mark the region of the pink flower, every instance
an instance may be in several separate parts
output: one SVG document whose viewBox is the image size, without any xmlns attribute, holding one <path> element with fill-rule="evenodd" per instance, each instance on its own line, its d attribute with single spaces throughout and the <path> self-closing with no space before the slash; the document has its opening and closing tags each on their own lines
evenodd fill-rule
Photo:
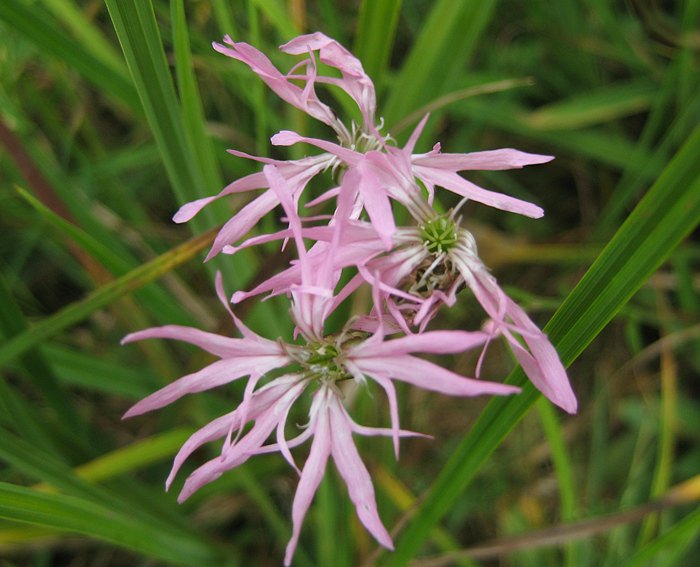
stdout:
<svg viewBox="0 0 700 567">
<path fill-rule="evenodd" d="M 374 335 L 348 330 L 338 336 L 322 336 L 324 304 L 314 305 L 314 298 L 327 299 L 322 287 L 324 280 L 306 266 L 308 258 L 303 251 L 300 256 L 302 283 L 293 291 L 295 302 L 301 307 L 292 313 L 303 318 L 297 322 L 306 344 L 291 344 L 266 339 L 254 333 L 239 321 L 227 306 L 220 275 L 217 279 L 217 292 L 244 338 L 231 338 L 175 325 L 149 329 L 128 335 L 123 342 L 155 338 L 177 339 L 196 345 L 221 358 L 200 371 L 184 376 L 134 405 L 123 417 L 131 417 L 166 406 L 187 394 L 208 390 L 248 376 L 242 402 L 236 409 L 216 419 L 193 434 L 178 452 L 165 485 L 168 489 L 185 460 L 203 444 L 223 438 L 222 454 L 195 469 L 186 480 L 178 499 L 181 503 L 200 488 L 248 460 L 253 455 L 279 451 L 296 470 L 291 450 L 313 437 L 310 453 L 303 467 L 293 507 L 293 531 L 285 557 L 285 564 L 289 565 L 298 541 L 303 520 L 324 473 L 327 460 L 330 455 L 344 480 L 361 521 L 379 543 L 391 549 L 393 542 L 378 516 L 371 479 L 352 441 L 352 434 L 392 436 L 397 459 L 400 438 L 417 434 L 399 429 L 397 396 L 393 380 L 399 380 L 429 390 L 457 396 L 471 396 L 487 394 L 504 395 L 520 391 L 515 387 L 467 378 L 412 355 L 417 352 L 439 354 L 459 353 L 483 345 L 490 338 L 486 332 L 438 331 L 385 340 L 382 320 Z M 368 378 L 376 381 L 388 396 L 391 429 L 361 427 L 351 419 L 341 402 L 341 386 L 347 382 L 362 386 Z M 309 386 L 317 388 L 309 414 L 309 424 L 301 434 L 289 441 L 284 437 L 290 409 Z M 273 165 L 264 169 L 273 191 L 283 190 L 284 181 Z M 293 368 L 258 388 L 269 371 Z M 291 213 L 290 196 L 279 196 L 283 204 Z M 290 223 L 297 237 L 299 233 L 298 219 L 291 218 Z M 303 243 L 297 238 L 300 250 L 304 250 Z M 275 442 L 266 444 L 274 434 Z M 320 284 L 317 289 L 308 282 Z"/>
<path fill-rule="evenodd" d="M 334 128 L 343 147 L 331 144 L 334 151 L 299 160 L 282 161 L 252 156 L 230 149 L 231 154 L 276 165 L 288 186 L 295 203 L 310 180 L 320 173 L 329 169 L 336 169 L 346 163 L 356 163 L 362 160 L 362 153 L 355 149 L 379 147 L 385 142 L 373 124 L 376 102 L 373 84 L 362 68 L 361 62 L 336 42 L 320 33 L 297 37 L 280 49 L 288 53 L 309 56 L 285 75 L 278 71 L 266 56 L 251 46 L 242 42 L 234 42 L 227 36 L 224 41 L 228 46 L 215 43 L 214 47 L 217 51 L 246 63 L 279 96 L 287 102 Z M 207 259 L 211 258 L 240 239 L 265 215 L 279 205 L 278 195 L 268 190 L 248 204 L 228 221 L 218 234 Z M 365 121 L 359 131 L 354 123 L 349 129 L 338 119 L 330 108 L 319 100 L 314 88 L 316 82 L 334 85 L 344 90 L 357 102 Z M 188 221 L 213 200 L 230 194 L 269 187 L 266 176 L 260 172 L 245 177 L 227 186 L 216 196 L 200 199 L 184 205 L 174 216 L 174 221 L 179 223 Z M 356 193 L 361 190 L 368 212 L 377 225 L 387 227 L 382 234 L 391 235 L 393 220 L 387 199 L 364 187 L 356 175 L 351 175 L 343 180 L 344 192 Z M 321 61 L 341 72 L 342 78 L 318 76 L 316 72 L 316 62 L 313 55 L 317 50 Z M 284 143 L 285 133 L 281 132 L 272 138 L 275 142 Z M 306 69 L 304 74 L 294 74 L 298 68 Z M 297 86 L 296 82 L 304 82 L 304 87 Z M 388 245 L 389 241 L 386 235 L 384 242 Z"/>
<path fill-rule="evenodd" d="M 478 256 L 474 237 L 454 221 L 450 215 L 435 216 L 425 221 L 420 228 L 401 230 L 395 238 L 398 247 L 390 253 L 368 261 L 364 266 L 359 266 L 359 276 L 376 288 L 379 301 L 375 301 L 375 312 L 381 313 L 385 306 L 396 322 L 407 330 L 406 323 L 424 328 L 442 304 L 453 305 L 459 290 L 466 284 L 492 321 L 486 326 L 489 336 L 487 343 L 495 336 L 502 335 L 507 341 L 528 377 L 539 390 L 554 403 L 569 413 L 576 413 L 577 403 L 564 368 L 556 351 L 546 336 L 517 304 L 506 295 Z"/>
<path fill-rule="evenodd" d="M 442 305 L 455 305 L 458 291 L 467 285 L 490 318 L 483 344 L 487 345 L 495 336 L 502 335 L 532 382 L 547 398 L 570 413 L 576 413 L 577 403 L 563 366 L 554 348 L 544 333 L 536 326 L 522 309 L 505 294 L 479 257 L 473 236 L 453 219 L 452 214 L 436 215 L 433 211 L 432 216 L 425 217 L 420 227 L 398 229 L 393 238 L 394 246 L 391 252 L 385 253 L 380 239 L 370 224 L 362 221 L 348 221 L 336 254 L 329 254 L 324 241 L 334 234 L 330 227 L 305 229 L 304 236 L 318 239 L 315 254 L 307 256 L 305 261 L 316 269 L 330 264 L 335 271 L 353 266 L 359 271 L 333 299 L 326 309 L 326 315 L 365 282 L 375 289 L 374 319 L 362 319 L 353 327 L 372 331 L 376 329 L 376 319 L 386 310 L 395 324 L 406 333 L 411 333 L 411 327 L 418 326 L 423 331 Z M 275 294 L 287 292 L 299 281 L 300 273 L 298 264 L 293 266 L 248 292 L 236 292 L 234 302 L 269 291 Z"/>
</svg>

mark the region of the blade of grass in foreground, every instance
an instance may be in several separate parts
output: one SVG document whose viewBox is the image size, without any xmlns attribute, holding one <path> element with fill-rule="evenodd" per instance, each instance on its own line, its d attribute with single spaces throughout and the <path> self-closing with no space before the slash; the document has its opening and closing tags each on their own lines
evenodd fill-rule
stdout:
<svg viewBox="0 0 700 567">
<path fill-rule="evenodd" d="M 12 338 L 0 348 L 0 367 L 6 363 L 59 332 L 83 320 L 97 310 L 111 303 L 118 298 L 147 284 L 191 259 L 196 254 L 211 244 L 215 236 L 215 229 L 178 246 L 123 276 L 101 287 L 83 300 L 73 303 Z"/>
<path fill-rule="evenodd" d="M 89 50 L 81 48 L 80 44 L 64 33 L 56 22 L 49 21 L 48 14 L 33 3 L 29 3 L 18 0 L 3 0 L 0 4 L 0 18 L 34 42 L 43 53 L 62 60 L 75 69 L 89 81 L 109 96 L 124 103 L 133 109 L 138 109 L 138 98 L 134 89 L 130 83 L 123 67 L 113 65 L 111 61 Z"/>
<path fill-rule="evenodd" d="M 173 30 L 174 52 L 178 90 L 182 104 L 182 114 L 187 135 L 190 139 L 203 175 L 206 176 L 206 186 L 215 191 L 224 186 L 224 182 L 216 160 L 213 145 L 205 129 L 205 116 L 198 88 L 192 59 L 185 7 L 183 0 L 171 1 L 171 17 L 173 24 Z"/>
<path fill-rule="evenodd" d="M 148 122 L 161 154 L 169 179 L 178 198 L 181 203 L 207 196 L 220 188 L 205 186 L 205 176 L 195 160 L 196 155 L 186 135 L 182 111 L 179 104 L 162 45 L 151 2 L 130 0 L 119 1 L 107 0 L 106 3 Z M 202 230 L 201 221 L 195 221 L 195 226 Z M 205 218 L 212 214 L 208 211 L 204 211 Z"/>
<path fill-rule="evenodd" d="M 360 59 L 367 74 L 372 77 L 377 90 L 380 91 L 382 86 L 387 63 L 393 46 L 399 13 L 401 8 L 402 0 L 363 0 L 361 6 L 358 26 L 353 53 Z"/>
<path fill-rule="evenodd" d="M 29 488 L 0 483 L 0 517 L 8 520 L 60 529 L 61 531 L 77 533 L 103 540 L 176 565 L 220 566 L 224 564 L 219 553 L 205 545 L 188 538 L 173 538 L 171 534 L 153 530 L 151 526 L 128 515 L 117 513 L 113 510 L 79 498 L 58 494 L 43 493 Z"/>
<path fill-rule="evenodd" d="M 390 131 L 399 118 L 406 116 L 412 111 L 443 93 L 445 88 L 449 88 L 451 79 L 457 74 L 445 66 L 447 61 L 464 66 L 464 61 L 469 59 L 481 36 L 495 11 L 498 0 L 442 0 L 435 3 L 396 80 L 392 85 L 392 89 L 384 109 L 384 117 Z"/>
<path fill-rule="evenodd" d="M 700 126 L 664 170 L 659 178 L 554 315 L 545 329 L 566 365 L 571 364 L 577 357 L 668 256 L 675 247 L 700 221 L 700 164 L 696 161 L 700 150 Z M 405 566 L 421 548 L 435 525 L 446 513 L 477 473 L 486 460 L 527 412 L 540 395 L 518 368 L 507 381 L 522 386 L 523 394 L 514 397 L 493 399 L 457 448 L 417 510 L 413 520 L 397 540 L 395 550 L 384 563 L 393 567 Z"/>
<path fill-rule="evenodd" d="M 149 125 L 161 154 L 170 182 L 180 204 L 218 193 L 221 188 L 215 160 L 206 157 L 207 151 L 196 151 L 194 146 L 204 144 L 205 131 L 195 127 L 194 136 L 188 129 L 194 121 L 204 120 L 194 76 L 183 69 L 190 60 L 186 25 L 183 19 L 183 6 L 173 5 L 176 18 L 176 63 L 179 67 L 180 86 L 183 90 L 184 107 L 180 102 L 173 83 L 151 1 L 147 0 L 106 0 L 106 4 L 144 110 Z M 255 264 L 253 252 L 246 252 L 233 261 L 221 262 L 215 260 L 208 264 L 211 274 L 217 267 L 224 275 L 224 280 L 240 289 L 254 272 Z M 208 206 L 190 222 L 195 232 L 200 233 L 213 224 L 222 224 L 230 218 L 229 212 Z M 264 315 L 262 321 L 271 334 L 283 325 L 270 305 L 263 304 L 260 309 Z"/>
</svg>

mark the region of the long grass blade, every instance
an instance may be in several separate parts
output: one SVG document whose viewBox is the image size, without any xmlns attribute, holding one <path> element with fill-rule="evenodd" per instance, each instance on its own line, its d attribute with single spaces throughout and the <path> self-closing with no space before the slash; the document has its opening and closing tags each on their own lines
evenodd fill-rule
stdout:
<svg viewBox="0 0 700 567">
<path fill-rule="evenodd" d="M 47 13 L 33 3 L 28 3 L 21 0 L 7 0 L 0 3 L 0 18 L 29 38 L 44 53 L 62 60 L 75 69 L 89 81 L 109 95 L 122 102 L 132 109 L 139 109 L 136 92 L 123 69 L 115 67 L 110 60 L 100 59 L 64 34 L 56 23 L 51 21 Z"/>
<path fill-rule="evenodd" d="M 169 69 L 151 2 L 138 0 L 105 0 L 150 127 L 160 151 L 171 184 L 179 202 L 184 203 L 220 192 L 219 176 L 211 157 L 205 157 L 206 150 L 195 150 L 195 145 L 201 143 L 210 146 L 200 124 L 191 137 L 186 127 L 197 120 L 203 121 L 197 89 L 190 71 L 183 69 L 189 62 L 187 31 L 184 25 L 182 10 L 174 5 L 175 15 L 179 20 L 176 36 L 180 86 L 183 90 L 184 108 L 178 98 Z M 215 260 L 208 266 L 211 273 L 216 263 L 230 284 L 242 288 L 253 270 L 252 252 L 238 256 L 235 261 L 221 262 Z M 207 227 L 225 222 L 230 218 L 229 212 L 212 206 L 206 208 L 190 222 L 195 232 L 203 232 Z M 263 305 L 262 311 L 269 326 L 275 329 L 277 316 L 268 305 Z M 265 9 L 273 10 L 273 4 Z"/>
<path fill-rule="evenodd" d="M 138 289 L 151 282 L 189 260 L 212 243 L 215 235 L 213 230 L 192 239 L 117 279 L 103 286 L 84 299 L 68 306 L 14 337 L 0 348 L 0 367 L 64 329 L 84 319 L 97 310 L 111 303 L 118 298 Z"/>
<path fill-rule="evenodd" d="M 392 85 L 390 95 L 384 109 L 384 116 L 391 132 L 391 126 L 415 109 L 440 95 L 450 88 L 451 82 L 458 74 L 452 65 L 463 65 L 470 57 L 495 10 L 498 0 L 441 0 L 433 5 L 427 20 L 404 63 L 400 74 Z"/>
<path fill-rule="evenodd" d="M 360 9 L 359 20 L 353 53 L 360 59 L 367 74 L 371 77 L 378 91 L 382 88 L 386 68 L 394 41 L 402 0 L 363 0 Z"/>
<path fill-rule="evenodd" d="M 675 247 L 700 221 L 700 166 L 696 157 L 700 151 L 700 128 L 699 126 L 600 255 L 545 328 L 565 364 L 569 365 L 596 336 L 668 256 Z M 471 430 L 462 441 L 427 494 L 414 519 L 398 539 L 395 552 L 385 562 L 393 567 L 404 565 L 419 551 L 432 529 L 475 476 L 487 458 L 528 411 L 539 395 L 518 368 L 507 381 L 523 386 L 523 393 L 519 396 L 492 400 Z"/>
<path fill-rule="evenodd" d="M 131 516 L 80 498 L 59 494 L 44 493 L 29 488 L 16 486 L 2 482 L 0 486 L 0 518 L 13 521 L 54 528 L 64 532 L 72 532 L 105 541 L 176 565 L 191 566 L 218 566 L 226 564 L 219 553 L 191 538 L 175 537 L 170 533 L 155 530 L 152 526 Z"/>
<path fill-rule="evenodd" d="M 186 134 L 182 113 L 169 70 L 151 2 L 131 0 L 119 1 L 107 0 L 106 3 L 148 122 L 161 154 L 169 179 L 178 198 L 182 203 L 209 195 L 217 191 L 219 187 L 207 187 L 204 176 L 194 160 L 195 153 Z M 205 215 L 212 213 L 205 211 Z"/>
</svg>

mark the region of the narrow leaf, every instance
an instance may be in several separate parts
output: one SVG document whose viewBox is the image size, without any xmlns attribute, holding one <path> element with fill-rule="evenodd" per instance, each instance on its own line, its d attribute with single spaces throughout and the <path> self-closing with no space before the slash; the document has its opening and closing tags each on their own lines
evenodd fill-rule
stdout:
<svg viewBox="0 0 700 567">
<path fill-rule="evenodd" d="M 353 52 L 362 62 L 364 69 L 374 82 L 379 91 L 383 82 L 385 69 L 393 46 L 402 0 L 363 0 L 360 9 L 360 13 L 355 45 Z"/>
<path fill-rule="evenodd" d="M 420 34 L 416 39 L 396 81 L 392 86 L 391 92 L 383 113 L 390 132 L 392 125 L 415 109 L 448 90 L 456 74 L 456 66 L 464 67 L 464 61 L 469 59 L 482 34 L 495 11 L 498 0 L 441 0 L 434 3 Z"/>
<path fill-rule="evenodd" d="M 545 329 L 566 365 L 570 365 L 667 257 L 675 247 L 700 221 L 700 163 L 696 160 L 700 149 L 700 126 L 665 169 L 663 173 L 555 314 Z M 526 380 L 522 371 L 518 368 L 507 381 L 523 387 L 522 395 L 492 400 L 475 424 L 456 449 L 416 512 L 414 519 L 396 542 L 396 550 L 385 563 L 394 567 L 405 565 L 420 549 L 435 525 L 451 507 L 475 476 L 487 459 L 537 400 L 540 394 Z"/>
<path fill-rule="evenodd" d="M 6 342 L 0 349 L 0 366 L 68 327 L 75 324 L 120 297 L 144 286 L 189 260 L 212 243 L 215 235 L 215 229 L 192 239 L 117 279 L 103 286 L 84 299 L 68 306 Z"/>
<path fill-rule="evenodd" d="M 43 493 L 32 489 L 0 482 L 0 517 L 8 520 L 53 528 L 66 532 L 73 532 L 112 543 L 176 565 L 193 566 L 191 565 L 208 566 L 222 565 L 222 559 L 217 552 L 205 545 L 188 538 L 175 538 L 169 533 L 164 533 L 143 522 L 125 514 L 116 513 L 115 511 L 80 498 L 58 494 Z"/>
<path fill-rule="evenodd" d="M 3 0 L 0 4 L 0 18 L 33 41 L 44 54 L 62 60 L 75 69 L 96 87 L 103 89 L 105 93 L 124 103 L 134 110 L 139 108 L 137 95 L 124 72 L 113 67 L 111 63 L 97 58 L 88 50 L 83 48 L 71 38 L 65 35 L 55 22 L 51 22 L 46 13 L 37 6 L 20 0 Z"/>
</svg>

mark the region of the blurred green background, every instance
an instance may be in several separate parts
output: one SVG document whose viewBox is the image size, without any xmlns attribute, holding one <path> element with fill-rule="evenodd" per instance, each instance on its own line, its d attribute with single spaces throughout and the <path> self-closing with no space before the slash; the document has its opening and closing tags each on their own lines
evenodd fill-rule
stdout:
<svg viewBox="0 0 700 567">
<path fill-rule="evenodd" d="M 123 335 L 151 325 L 184 324 L 226 334 L 233 331 L 213 292 L 213 273 L 222 269 L 228 290 L 247 288 L 288 261 L 273 246 L 202 264 L 212 233 L 248 196 L 223 199 L 186 225 L 174 225 L 169 218 L 186 201 L 217 193 L 226 183 L 256 170 L 256 164 L 227 154 L 226 148 L 281 158 L 304 156 L 305 148 L 272 148 L 268 138 L 282 128 L 327 137 L 325 127 L 283 104 L 242 64 L 215 53 L 210 45 L 226 34 L 262 49 L 284 72 L 294 63 L 276 48 L 299 33 L 321 30 L 355 52 L 378 87 L 380 117 L 400 144 L 427 110 L 433 114 L 417 149 L 427 152 L 437 140 L 448 153 L 510 147 L 557 156 L 548 164 L 509 172 L 473 172 L 474 182 L 543 205 L 546 215 L 537 221 L 470 204 L 464 214 L 486 264 L 536 321 L 547 327 L 566 364 L 581 408 L 575 417 L 560 415 L 528 388 L 521 397 L 495 401 L 454 399 L 400 389 L 402 427 L 435 435 L 435 440 L 406 440 L 397 465 L 388 440 L 362 439 L 357 442 L 373 476 L 383 520 L 395 529 L 396 553 L 381 552 L 361 527 L 332 466 L 307 518 L 294 565 L 432 565 L 581 566 L 694 565 L 699 547 L 700 400 L 697 380 L 700 368 L 700 243 L 691 234 L 700 216 L 700 1 L 516 0 L 366 0 L 362 2 L 319 0 L 1 0 L 0 5 L 0 358 L 0 566 L 279 565 L 291 529 L 290 512 L 297 476 L 278 455 L 258 457 L 202 490 L 182 507 L 162 487 L 173 455 L 190 432 L 237 404 L 240 386 L 190 397 L 156 414 L 122 422 L 119 418 L 136 400 L 211 360 L 191 347 L 156 340 L 120 348 Z M 291 335 L 286 301 L 278 298 L 262 304 L 246 303 L 236 310 L 257 331 L 272 338 Z M 350 408 L 360 424 L 387 425 L 386 402 L 373 390 Z M 483 316 L 467 297 L 431 327 L 475 329 Z M 491 349 L 483 377 L 500 380 L 516 366 L 505 348 Z M 460 357 L 441 361 L 464 373 L 474 360 Z M 329 90 L 321 94 L 351 117 L 347 102 Z M 217 453 L 196 453 L 188 469 Z M 275 227 L 272 215 L 259 229 Z"/>
</svg>

